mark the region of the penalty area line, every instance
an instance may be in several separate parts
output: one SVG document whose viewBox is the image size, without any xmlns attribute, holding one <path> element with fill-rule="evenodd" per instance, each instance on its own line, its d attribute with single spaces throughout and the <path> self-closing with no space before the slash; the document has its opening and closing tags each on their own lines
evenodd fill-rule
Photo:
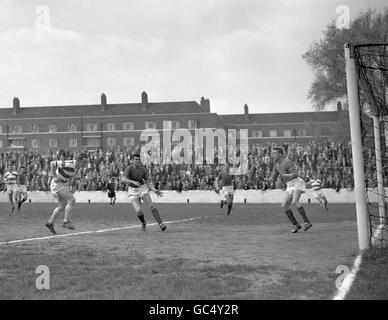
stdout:
<svg viewBox="0 0 388 320">
<path fill-rule="evenodd" d="M 362 253 L 360 252 L 356 258 L 353 264 L 352 270 L 348 273 L 338 289 L 337 293 L 333 298 L 332 300 L 344 300 L 349 291 L 356 277 L 356 275 L 359 270 L 362 260 Z M 373 237 L 378 238 L 384 227 L 383 225 L 380 225 L 375 232 Z"/>
<path fill-rule="evenodd" d="M 87 231 L 79 232 L 64 234 L 56 235 L 41 237 L 30 238 L 0 242 L 0 245 L 6 245 L 18 243 L 29 242 L 35 241 L 52 239 L 59 238 L 74 236 L 90 234 L 97 233 L 103 233 L 113 231 L 129 229 L 139 228 L 142 226 L 140 225 L 132 225 L 128 226 L 114 228 L 104 229 L 91 231 Z M 175 223 L 186 222 L 203 219 L 203 218 L 216 217 L 214 216 L 205 216 L 203 217 L 190 218 L 186 219 L 169 221 L 163 222 L 166 224 L 171 224 Z M 150 223 L 146 225 L 149 226 L 157 225 L 157 223 Z"/>
</svg>

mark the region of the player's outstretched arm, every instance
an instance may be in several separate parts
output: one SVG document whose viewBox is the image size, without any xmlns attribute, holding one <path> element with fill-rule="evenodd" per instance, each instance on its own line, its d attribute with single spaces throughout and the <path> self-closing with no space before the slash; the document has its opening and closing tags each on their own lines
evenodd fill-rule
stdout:
<svg viewBox="0 0 388 320">
<path fill-rule="evenodd" d="M 164 193 L 156 189 L 155 188 L 152 182 L 148 181 L 149 180 L 144 180 L 144 182 L 152 192 L 153 192 L 159 197 L 163 197 Z"/>
</svg>

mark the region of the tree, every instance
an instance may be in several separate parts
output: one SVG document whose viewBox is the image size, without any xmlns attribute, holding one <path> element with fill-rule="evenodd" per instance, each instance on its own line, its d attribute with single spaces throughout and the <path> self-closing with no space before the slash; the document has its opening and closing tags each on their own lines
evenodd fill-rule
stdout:
<svg viewBox="0 0 388 320">
<path fill-rule="evenodd" d="M 315 41 L 311 44 L 309 49 L 302 57 L 312 68 L 315 74 L 315 78 L 308 92 L 308 97 L 317 111 L 325 109 L 327 104 L 341 98 L 345 97 L 347 92 L 346 83 L 344 45 L 346 43 L 358 44 L 365 43 L 388 43 L 388 8 L 385 8 L 384 12 L 380 12 L 370 9 L 366 12 L 359 15 L 351 24 L 349 29 L 338 29 L 334 21 L 329 24 L 324 32 L 323 40 Z"/>
</svg>

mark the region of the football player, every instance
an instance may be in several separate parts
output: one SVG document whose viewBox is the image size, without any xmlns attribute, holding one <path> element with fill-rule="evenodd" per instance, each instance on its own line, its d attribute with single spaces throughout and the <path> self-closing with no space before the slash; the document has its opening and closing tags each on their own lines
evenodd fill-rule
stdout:
<svg viewBox="0 0 388 320">
<path fill-rule="evenodd" d="M 313 196 L 320 204 L 323 207 L 327 210 L 328 210 L 328 201 L 322 190 L 321 180 L 317 178 L 315 174 L 314 173 L 312 181 L 311 179 L 310 182 L 311 188 L 311 192 Z"/>
<path fill-rule="evenodd" d="M 221 200 L 220 207 L 223 208 L 224 204 L 228 204 L 228 208 L 227 215 L 229 215 L 232 209 L 234 194 L 233 178 L 230 174 L 229 167 L 228 165 L 224 165 L 222 170 L 216 178 L 215 183 L 216 189 L 219 190 L 220 188 L 220 182 L 221 180 L 222 189 L 223 195 L 224 193 L 225 200 Z"/>
<path fill-rule="evenodd" d="M 7 171 L 4 176 L 4 178 L 6 186 L 6 191 L 8 195 L 8 198 L 10 206 L 10 215 L 14 214 L 15 208 L 15 201 L 16 203 L 15 196 L 16 192 L 18 189 L 18 174 L 14 165 L 13 164 L 8 166 Z"/>
<path fill-rule="evenodd" d="M 22 205 L 28 198 L 26 182 L 27 182 L 27 173 L 26 168 L 22 165 L 20 168 L 18 177 L 19 185 L 17 190 L 16 191 L 15 195 L 15 199 L 18 205 L 18 211 L 20 211 Z"/>
<path fill-rule="evenodd" d="M 73 194 L 69 190 L 68 183 L 74 175 L 79 162 L 87 156 L 85 154 L 81 153 L 77 160 L 65 160 L 65 151 L 60 149 L 57 153 L 57 160 L 53 160 L 50 164 L 49 183 L 51 191 L 58 202 L 58 207 L 56 207 L 45 225 L 53 234 L 57 234 L 54 228 L 55 221 L 60 213 L 64 212 L 64 220 L 62 226 L 73 231 L 75 228 L 70 221 L 71 214 L 74 209 L 76 200 Z"/>
<path fill-rule="evenodd" d="M 154 206 L 149 192 L 152 191 L 159 197 L 164 195 L 161 191 L 155 189 L 153 185 L 148 181 L 148 171 L 141 163 L 140 154 L 133 154 L 133 163 L 126 168 L 122 175 L 122 181 L 129 184 L 128 195 L 133 207 L 136 212 L 138 217 L 142 224 L 143 231 L 147 230 L 146 229 L 146 223 L 144 215 L 141 209 L 141 200 L 143 200 L 147 205 L 152 213 L 154 218 L 159 225 L 162 231 L 166 231 L 166 226 L 162 221 L 158 211 Z"/>
<path fill-rule="evenodd" d="M 109 180 L 107 187 L 108 192 L 108 196 L 110 200 L 110 206 L 114 206 L 116 199 L 115 184 L 114 179 L 112 176 Z"/>
<path fill-rule="evenodd" d="M 312 225 L 308 218 L 304 208 L 299 200 L 303 192 L 305 192 L 305 181 L 298 176 L 293 161 L 290 160 L 291 155 L 289 153 L 288 157 L 284 154 L 285 152 L 282 147 L 276 147 L 272 149 L 272 155 L 275 160 L 275 163 L 271 177 L 272 182 L 279 174 L 286 181 L 287 185 L 286 193 L 281 206 L 288 218 L 294 226 L 292 233 L 298 232 L 301 226 L 295 218 L 291 209 L 291 204 L 295 207 L 301 216 L 304 222 L 304 231 L 306 231 L 312 227 Z"/>
</svg>

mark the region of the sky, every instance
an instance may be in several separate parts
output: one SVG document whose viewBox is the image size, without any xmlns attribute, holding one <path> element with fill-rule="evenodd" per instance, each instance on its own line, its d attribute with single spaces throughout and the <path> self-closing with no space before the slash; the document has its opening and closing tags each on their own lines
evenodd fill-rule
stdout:
<svg viewBox="0 0 388 320">
<path fill-rule="evenodd" d="M 248 104 L 250 113 L 284 112 L 298 112 L 313 111 L 313 106 L 306 96 L 314 77 L 313 72 L 302 57 L 312 42 L 320 40 L 328 24 L 345 16 L 346 12 L 338 6 L 347 6 L 350 19 L 369 8 L 383 9 L 387 0 L 358 0 L 346 1 L 324 0 L 104 0 L 0 0 L 0 108 L 11 108 L 13 96 L 19 97 L 22 107 L 91 104 L 99 104 L 101 92 L 106 94 L 108 103 L 137 103 L 141 101 L 141 93 L 146 90 L 149 102 L 182 101 L 200 101 L 201 97 L 209 98 L 211 111 L 221 114 L 243 113 L 244 105 Z"/>
</svg>

